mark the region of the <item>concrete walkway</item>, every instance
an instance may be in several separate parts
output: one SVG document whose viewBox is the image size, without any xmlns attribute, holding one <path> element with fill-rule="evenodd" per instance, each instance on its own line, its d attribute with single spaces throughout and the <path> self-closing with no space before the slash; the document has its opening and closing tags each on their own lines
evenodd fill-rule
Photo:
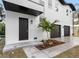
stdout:
<svg viewBox="0 0 79 59">
<path fill-rule="evenodd" d="M 27 47 L 23 48 L 28 58 L 42 58 L 40 57 L 45 58 L 46 58 L 50 57 L 43 52 L 37 49 L 36 47 L 30 46 L 31 47 Z"/>
<path fill-rule="evenodd" d="M 64 44 L 53 47 L 46 49 L 42 50 L 38 50 L 36 47 L 32 46 L 28 47 L 24 47 L 23 49 L 28 57 L 31 58 L 50 58 L 55 56 L 63 52 L 68 50 L 69 49 L 73 48 L 75 46 L 79 45 L 79 38 L 77 37 L 69 38 L 71 37 L 65 37 L 64 40 L 66 43 Z"/>
</svg>

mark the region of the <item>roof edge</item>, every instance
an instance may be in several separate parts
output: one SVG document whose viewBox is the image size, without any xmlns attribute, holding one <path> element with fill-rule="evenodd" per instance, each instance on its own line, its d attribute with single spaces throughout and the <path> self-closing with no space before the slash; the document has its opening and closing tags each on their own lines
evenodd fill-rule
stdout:
<svg viewBox="0 0 79 59">
<path fill-rule="evenodd" d="M 63 0 L 59 0 L 59 2 L 63 5 L 69 5 L 72 10 L 72 11 L 76 11 L 76 9 L 72 3 L 67 3 Z"/>
</svg>

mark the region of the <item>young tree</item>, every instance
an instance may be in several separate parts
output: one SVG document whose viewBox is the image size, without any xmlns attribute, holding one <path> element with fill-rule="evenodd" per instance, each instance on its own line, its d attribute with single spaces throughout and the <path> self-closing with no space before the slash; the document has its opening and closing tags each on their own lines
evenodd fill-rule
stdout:
<svg viewBox="0 0 79 59">
<path fill-rule="evenodd" d="M 49 33 L 48 35 L 49 32 L 54 31 L 56 26 L 55 25 L 56 22 L 58 22 L 56 19 L 53 23 L 49 22 L 46 18 L 43 18 L 40 22 L 38 27 L 41 27 L 43 31 L 46 31 L 47 33 L 47 39 L 48 37 Z"/>
</svg>

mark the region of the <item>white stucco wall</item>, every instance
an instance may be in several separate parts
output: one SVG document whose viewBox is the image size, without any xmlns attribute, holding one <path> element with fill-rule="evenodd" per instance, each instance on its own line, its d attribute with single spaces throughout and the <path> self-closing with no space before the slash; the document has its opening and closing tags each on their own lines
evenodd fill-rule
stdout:
<svg viewBox="0 0 79 59">
<path fill-rule="evenodd" d="M 26 18 L 28 18 L 29 22 L 29 36 L 28 34 L 29 38 L 28 40 L 31 41 L 35 40 L 34 39 L 34 37 L 35 37 L 39 38 L 37 40 L 43 39 L 42 38 L 42 34 L 41 30 L 38 29 L 38 27 L 39 19 L 38 21 L 39 17 L 35 17 L 30 15 L 23 14 L 10 11 L 6 11 L 6 45 L 10 44 L 19 43 L 17 42 L 21 42 L 23 41 L 19 41 L 19 17 Z M 33 20 L 33 24 L 30 23 L 31 20 Z M 23 42 L 27 42 L 27 40 L 25 41 Z"/>
<path fill-rule="evenodd" d="M 58 20 L 60 22 L 55 23 L 61 25 L 61 37 L 65 36 L 64 35 L 64 27 L 63 26 L 65 25 L 70 26 L 70 33 L 72 37 L 73 27 L 72 29 L 73 25 L 72 27 L 73 21 L 72 12 L 71 8 L 67 5 L 63 5 L 57 0 L 53 0 L 52 3 L 52 7 L 50 8 L 48 8 L 48 0 L 44 0 L 45 4 L 45 10 L 44 14 L 45 12 L 45 17 L 47 17 L 49 21 L 53 22 L 54 20 Z M 68 8 L 68 15 L 67 17 L 67 12 L 66 11 Z M 58 9 L 58 13 L 56 10 L 56 6 Z M 71 11 L 71 12 L 70 13 L 70 11 Z"/>
</svg>

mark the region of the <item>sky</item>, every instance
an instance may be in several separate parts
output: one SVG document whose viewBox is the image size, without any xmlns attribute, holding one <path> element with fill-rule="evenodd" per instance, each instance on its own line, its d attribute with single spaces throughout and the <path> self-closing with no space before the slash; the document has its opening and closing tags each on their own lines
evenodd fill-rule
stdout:
<svg viewBox="0 0 79 59">
<path fill-rule="evenodd" d="M 0 0 L 0 4 L 3 4 L 2 1 L 3 0 Z"/>
<path fill-rule="evenodd" d="M 2 3 L 2 0 L 0 0 L 0 3 Z"/>
<path fill-rule="evenodd" d="M 79 7 L 79 0 L 64 0 L 68 3 L 71 3 L 75 5 L 76 9 L 78 9 Z"/>
<path fill-rule="evenodd" d="M 78 3 L 79 5 L 79 0 L 65 0 L 66 2 L 75 4 Z"/>
</svg>

